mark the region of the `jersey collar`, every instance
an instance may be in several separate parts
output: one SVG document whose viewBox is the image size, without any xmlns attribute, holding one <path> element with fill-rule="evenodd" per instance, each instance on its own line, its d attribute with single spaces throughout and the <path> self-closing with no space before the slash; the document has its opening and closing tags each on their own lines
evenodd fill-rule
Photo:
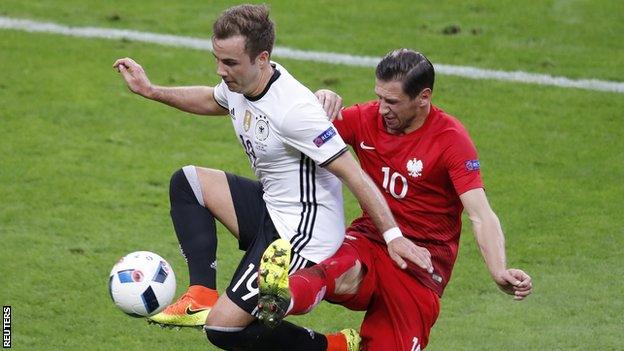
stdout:
<svg viewBox="0 0 624 351">
<path fill-rule="evenodd" d="M 251 97 L 253 96 L 244 95 L 245 98 L 250 101 L 257 101 L 261 99 L 268 91 L 272 84 L 279 78 L 281 74 L 279 70 L 277 69 L 275 64 L 271 64 L 274 70 L 273 74 L 270 79 L 263 91 L 259 94 L 255 96 Z"/>
</svg>

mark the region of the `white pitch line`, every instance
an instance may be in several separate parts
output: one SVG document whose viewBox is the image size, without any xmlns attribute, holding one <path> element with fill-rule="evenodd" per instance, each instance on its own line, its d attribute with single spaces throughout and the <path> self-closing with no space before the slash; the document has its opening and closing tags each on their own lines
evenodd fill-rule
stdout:
<svg viewBox="0 0 624 351">
<path fill-rule="evenodd" d="M 10 29 L 31 32 L 40 32 L 90 38 L 121 39 L 202 50 L 212 51 L 211 41 L 207 39 L 119 29 L 88 27 L 71 27 L 54 23 L 43 22 L 5 17 L 0 16 L 0 29 Z M 450 75 L 473 79 L 484 79 L 514 82 L 601 91 L 624 93 L 624 83 L 594 79 L 572 79 L 564 77 L 518 71 L 505 71 L 484 69 L 467 66 L 460 66 L 441 64 L 435 64 L 436 72 L 443 75 Z M 379 61 L 380 57 L 360 56 L 327 52 L 306 51 L 284 47 L 275 47 L 273 53 L 276 57 L 333 64 L 341 64 L 350 66 L 375 67 Z"/>
</svg>

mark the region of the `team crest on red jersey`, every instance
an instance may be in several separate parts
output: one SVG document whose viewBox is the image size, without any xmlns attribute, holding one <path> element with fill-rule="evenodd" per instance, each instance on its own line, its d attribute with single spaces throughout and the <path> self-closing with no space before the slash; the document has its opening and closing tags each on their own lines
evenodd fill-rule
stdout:
<svg viewBox="0 0 624 351">
<path fill-rule="evenodd" d="M 407 162 L 407 168 L 408 174 L 412 177 L 420 177 L 422 174 L 423 167 L 423 163 L 422 161 L 415 158 L 413 158 Z"/>
</svg>

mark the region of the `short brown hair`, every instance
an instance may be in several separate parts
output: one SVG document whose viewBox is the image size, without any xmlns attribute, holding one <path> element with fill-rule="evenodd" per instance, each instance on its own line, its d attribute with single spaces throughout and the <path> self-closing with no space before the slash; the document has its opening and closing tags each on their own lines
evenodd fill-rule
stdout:
<svg viewBox="0 0 624 351">
<path fill-rule="evenodd" d="M 435 78 L 435 71 L 433 66 L 429 60 L 422 53 L 412 50 L 403 48 L 391 51 L 378 63 L 376 70 L 376 78 L 381 81 L 387 82 L 392 81 L 400 81 L 404 91 L 412 100 L 426 88 L 433 89 Z"/>
<path fill-rule="evenodd" d="M 226 9 L 219 17 L 213 25 L 213 38 L 218 39 L 225 39 L 238 35 L 245 37 L 245 49 L 251 60 L 255 58 L 262 52 L 267 51 L 271 55 L 275 39 L 275 34 L 274 25 L 269 16 L 269 10 L 267 6 L 263 5 L 255 5 L 245 4 Z"/>
</svg>

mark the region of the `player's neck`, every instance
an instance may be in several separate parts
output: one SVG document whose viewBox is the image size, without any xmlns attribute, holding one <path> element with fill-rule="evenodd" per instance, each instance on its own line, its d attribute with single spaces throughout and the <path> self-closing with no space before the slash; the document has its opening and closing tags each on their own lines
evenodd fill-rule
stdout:
<svg viewBox="0 0 624 351">
<path fill-rule="evenodd" d="M 258 78 L 257 86 L 250 92 L 244 94 L 250 97 L 255 97 L 261 94 L 265 89 L 272 77 L 274 72 L 273 66 L 269 64 L 265 68 L 261 70 L 259 80 Z"/>
<path fill-rule="evenodd" d="M 418 110 L 415 117 L 412 122 L 408 127 L 403 130 L 403 134 L 408 134 L 417 130 L 423 126 L 424 125 L 429 114 L 431 109 L 431 104 L 426 104 L 428 105 L 421 107 L 423 108 L 418 108 Z"/>
</svg>

